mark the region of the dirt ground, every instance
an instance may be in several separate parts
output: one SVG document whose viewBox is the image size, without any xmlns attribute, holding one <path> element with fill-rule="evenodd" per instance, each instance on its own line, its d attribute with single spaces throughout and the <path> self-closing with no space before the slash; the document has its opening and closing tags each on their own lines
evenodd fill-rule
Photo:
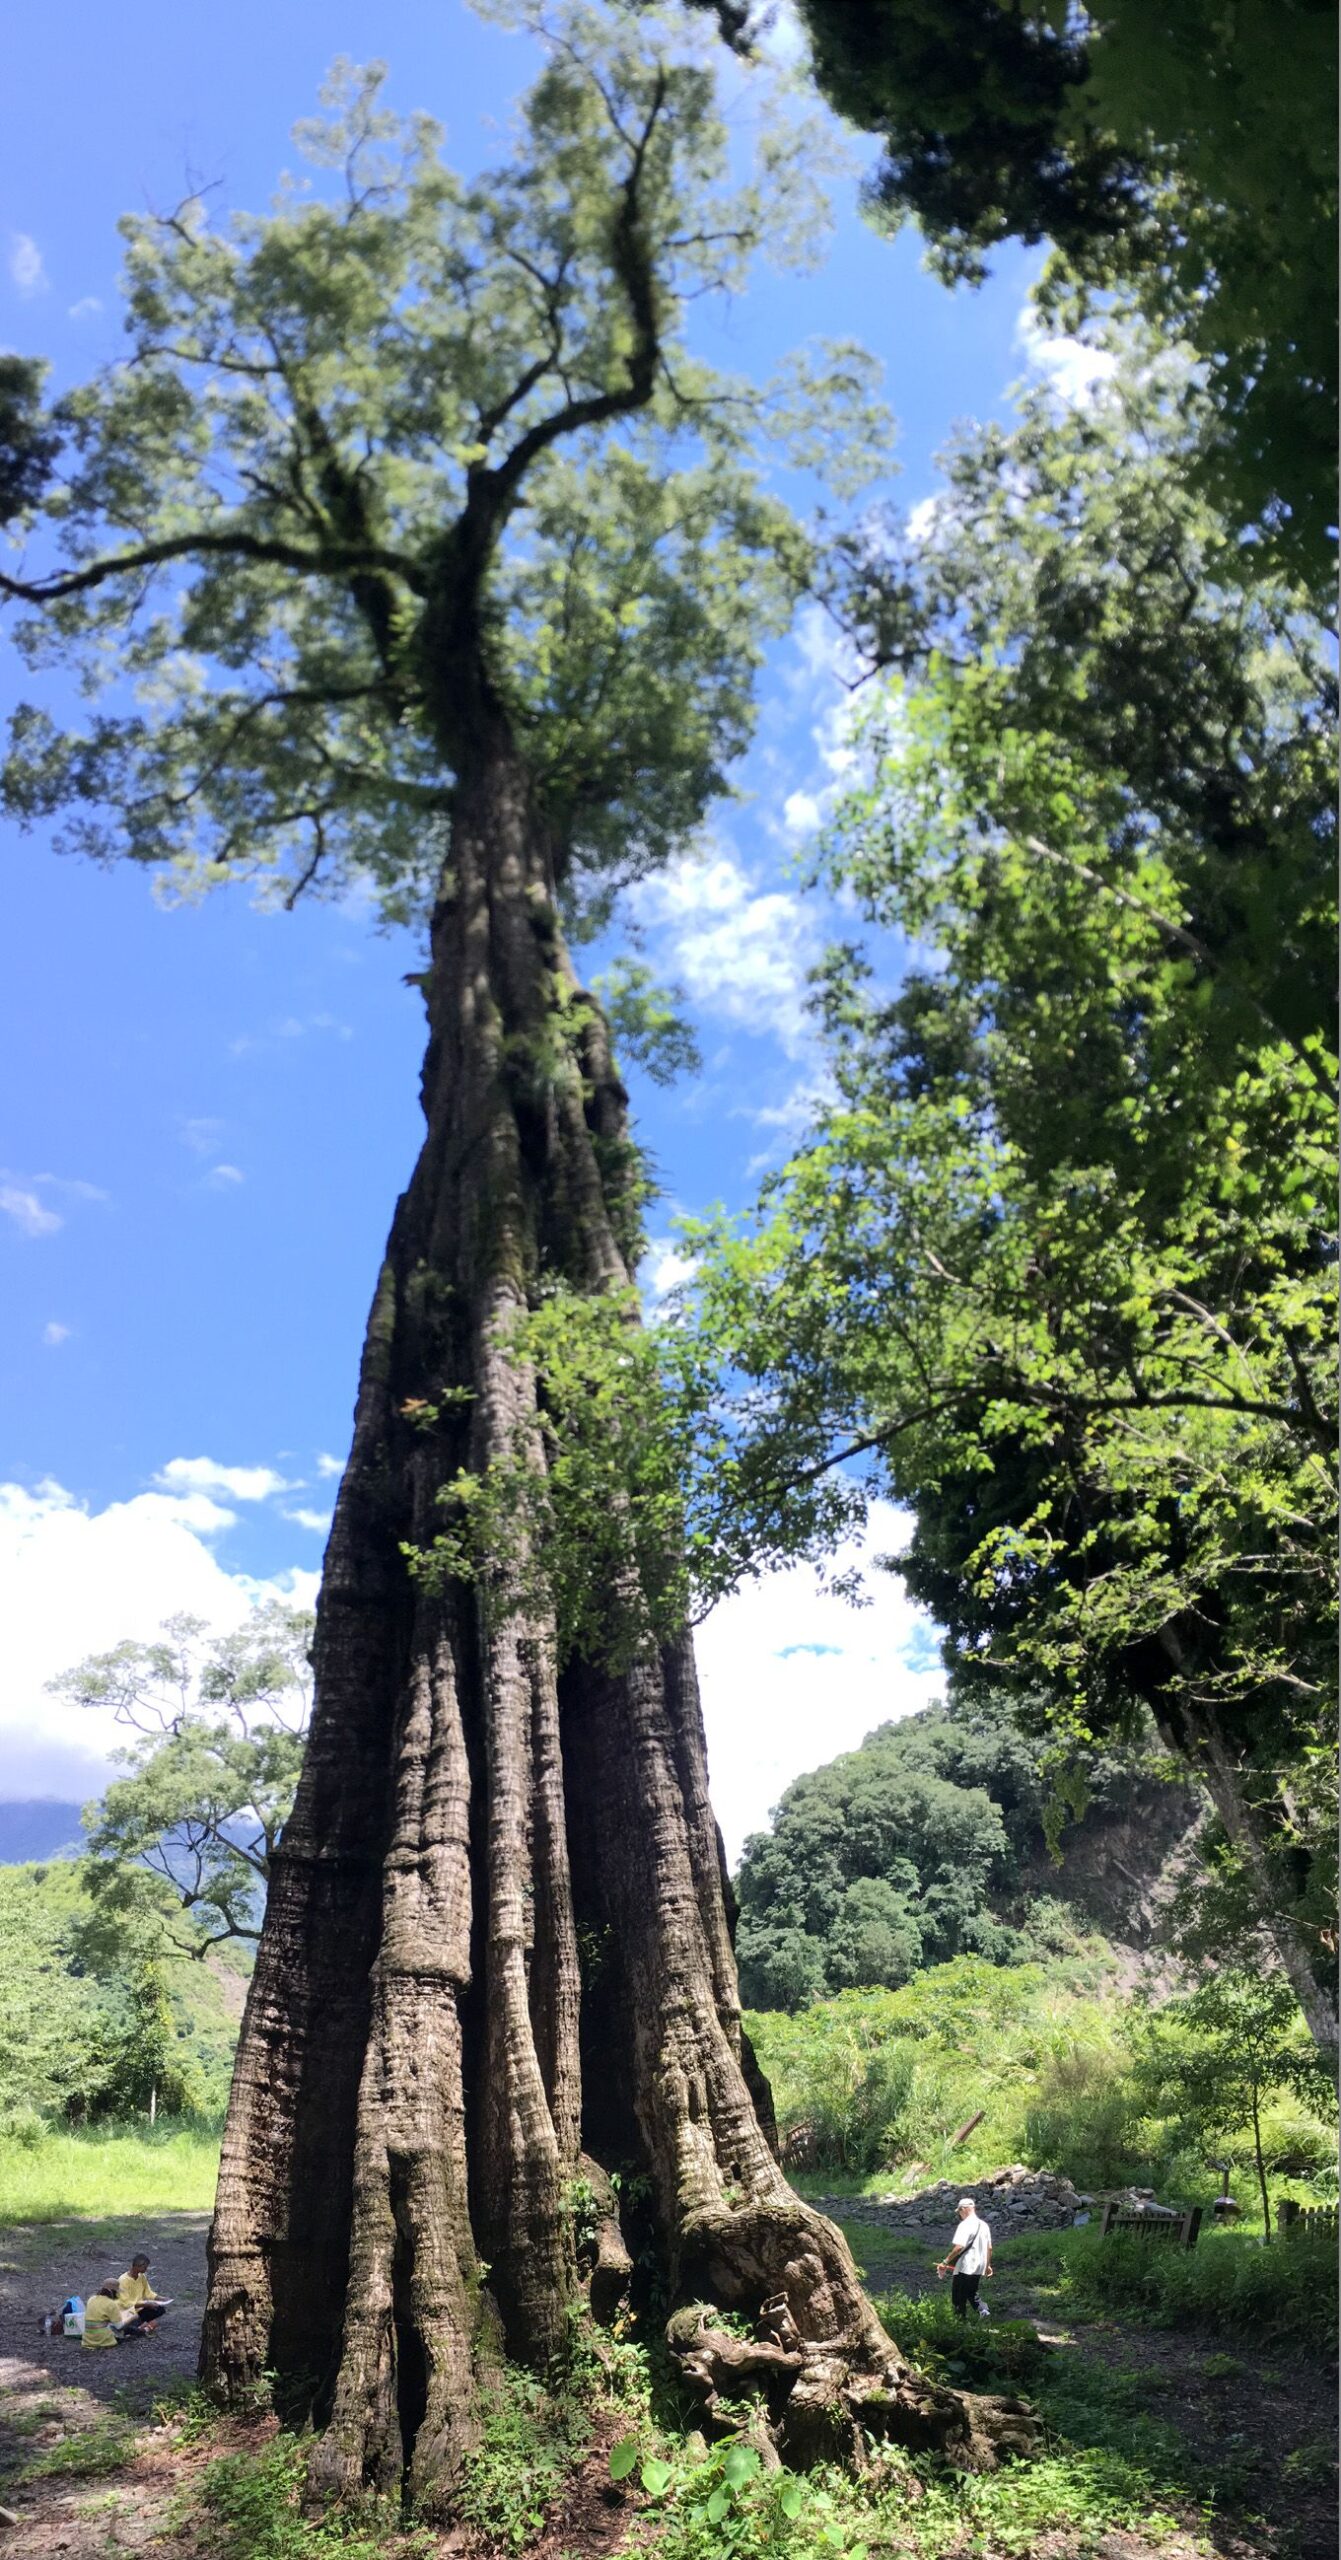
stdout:
<svg viewBox="0 0 1341 2560">
<path fill-rule="evenodd" d="M 77 2222 L 0 2230 L 0 2476 L 0 2560 L 92 2560 L 166 2545 L 184 2560 L 199 2547 L 177 2524 L 180 2495 L 192 2472 L 221 2451 L 217 2431 L 206 2446 L 193 2445 L 170 2414 L 194 2378 L 205 2285 L 205 2214 L 174 2213 L 135 2221 Z M 1254 2343 L 1056 2313 L 1039 2291 L 1010 2269 L 1008 2246 L 1002 2250 L 992 2300 L 997 2317 L 1030 2318 L 1061 2356 L 1110 2371 L 1116 2389 L 1139 2389 L 1147 2406 L 1188 2445 L 1189 2478 L 1217 2471 L 1228 2493 L 1205 2521 L 1190 2498 L 1177 2535 L 1160 2546 L 1159 2560 L 1193 2560 L 1198 2550 L 1224 2560 L 1330 2560 L 1336 2549 L 1335 2478 L 1311 2479 L 1285 2466 L 1296 2449 L 1325 2445 L 1335 2428 L 1332 2378 L 1315 2364 Z M 175 2305 L 155 2336 L 108 2353 L 40 2335 L 40 2317 L 74 2291 L 85 2297 L 140 2249 L 150 2254 L 153 2282 Z M 529 2560 L 597 2560 L 641 2545 L 630 2503 L 610 2486 L 604 2447 L 594 2447 Z M 864 2225 L 850 2232 L 873 2290 L 928 2291 L 936 2285 L 932 2250 L 919 2241 Z M 1128 2534 L 1109 2533 L 1085 2560 L 1157 2560 L 1154 2551 Z M 1081 2560 L 1073 2536 L 1044 2536 L 1027 2560 Z M 466 2541 L 449 2534 L 441 2551 L 464 2554 Z"/>
<path fill-rule="evenodd" d="M 996 2318 L 1029 2320 L 1061 2358 L 1107 2371 L 1117 2390 L 1136 2391 L 1149 2413 L 1178 2434 L 1189 2456 L 1189 2480 L 1209 2474 L 1215 2500 L 1204 2532 L 1211 2552 L 1235 2560 L 1332 2560 L 1338 2549 L 1336 2469 L 1308 2477 L 1309 2451 L 1336 2446 L 1336 2376 L 1322 2364 L 1253 2338 L 1184 2329 L 1161 2331 L 1115 2317 L 1107 2319 L 1069 2307 L 1062 2319 L 1042 2288 L 1011 2267 L 1008 2241 L 997 2252 L 998 2271 L 987 2297 Z M 902 2228 L 887 2230 L 864 2220 L 846 2225 L 850 2243 L 872 2292 L 901 2291 L 916 2297 L 936 2291 L 935 2246 Z M 844 2200 L 811 2198 L 839 2220 Z M 1288 2467 L 1293 2454 L 1306 2466 Z"/>
<path fill-rule="evenodd" d="M 16 2465 L 26 2474 L 0 2493 L 13 2523 L 0 2529 L 3 2560 L 91 2560 L 91 2554 L 142 2551 L 163 2532 L 181 2476 L 181 2450 L 167 2429 L 152 2431 L 128 2470 L 121 2440 L 150 2416 L 159 2400 L 182 2390 L 194 2377 L 205 2288 L 206 2213 L 176 2213 L 148 2218 L 22 2226 L 0 2231 L 0 2465 L 8 2479 Z M 80 2341 L 41 2335 L 40 2318 L 75 2293 L 87 2299 L 103 2278 L 123 2270 L 137 2251 L 150 2254 L 152 2281 L 174 2308 L 153 2334 L 114 2351 L 86 2351 Z M 63 2474 L 59 2467 L 66 2449 L 88 2448 L 90 2437 L 105 2468 Z"/>
</svg>

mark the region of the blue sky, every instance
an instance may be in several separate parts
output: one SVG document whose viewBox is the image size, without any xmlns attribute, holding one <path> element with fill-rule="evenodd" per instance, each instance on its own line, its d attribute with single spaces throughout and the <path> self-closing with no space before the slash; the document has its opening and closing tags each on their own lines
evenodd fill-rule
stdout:
<svg viewBox="0 0 1341 2560">
<path fill-rule="evenodd" d="M 417 1145 L 421 1004 L 402 979 L 420 957 L 409 937 L 379 939 L 351 908 L 311 906 L 291 917 L 259 914 L 238 894 L 167 913 L 138 873 L 93 870 L 6 828 L 0 1121 L 0 1620 L 12 1630 L 0 1662 L 0 1794 L 78 1794 L 98 1779 L 107 1737 L 72 1726 L 42 1695 L 50 1671 L 185 1604 L 224 1617 L 261 1581 L 310 1591 L 347 1431 L 361 1329 L 382 1238 Z M 51 0 L 10 26 L 0 148 L 0 344 L 51 358 L 59 383 L 76 380 L 118 349 L 116 217 L 212 185 L 211 207 L 262 207 L 293 153 L 288 137 L 335 54 L 388 60 L 391 104 L 436 113 L 461 164 L 494 157 L 509 103 L 526 77 L 526 47 L 453 0 L 294 0 L 205 12 L 139 0 L 110 13 L 83 0 Z M 810 1074 L 800 992 L 825 928 L 789 868 L 835 772 L 840 699 L 827 630 L 812 612 L 770 659 L 743 800 L 719 811 L 699 856 L 640 894 L 649 955 L 688 988 L 706 1061 L 704 1077 L 667 1094 L 638 1086 L 635 1108 L 666 1189 L 648 1281 L 673 1277 L 673 1211 L 744 1202 L 762 1160 L 778 1155 Z M 980 294 L 951 296 L 921 272 L 916 239 L 879 240 L 860 221 L 846 180 L 829 260 L 811 277 L 767 275 L 706 342 L 709 354 L 758 373 L 808 335 L 854 335 L 881 357 L 899 426 L 892 494 L 910 508 L 934 491 L 933 453 L 956 419 L 1000 410 L 1023 361 L 1018 320 L 1033 261 L 1012 253 Z M 732 1839 L 763 1817 L 785 1778 L 935 1692 L 934 1649 L 896 1588 L 855 1617 L 795 1575 L 729 1605 L 703 1641 L 704 1674 L 717 1788 Z M 3 706 L 34 686 L 7 654 L 0 661 Z"/>
</svg>

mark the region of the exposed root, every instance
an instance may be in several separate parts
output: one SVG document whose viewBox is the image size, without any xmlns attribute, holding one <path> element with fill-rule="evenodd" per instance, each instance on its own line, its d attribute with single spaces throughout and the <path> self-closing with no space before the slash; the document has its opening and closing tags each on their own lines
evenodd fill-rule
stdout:
<svg viewBox="0 0 1341 2560">
<path fill-rule="evenodd" d="M 795 2200 L 708 2218 L 694 2237 L 697 2263 L 713 2272 L 715 2301 L 752 2318 L 752 2337 L 720 2326 L 712 2302 L 697 2302 L 674 2312 L 667 2326 L 667 2345 L 709 2431 L 737 2432 L 740 2399 L 756 2400 L 769 2439 L 789 2465 L 803 2469 L 826 2459 L 864 2470 L 871 2442 L 886 2441 L 937 2454 L 959 2470 L 984 2472 L 1035 2450 L 1040 2427 L 1026 2403 L 1015 2397 L 964 2393 L 931 2381 L 905 2364 L 861 2289 L 845 2241 L 836 2227 Z"/>
</svg>

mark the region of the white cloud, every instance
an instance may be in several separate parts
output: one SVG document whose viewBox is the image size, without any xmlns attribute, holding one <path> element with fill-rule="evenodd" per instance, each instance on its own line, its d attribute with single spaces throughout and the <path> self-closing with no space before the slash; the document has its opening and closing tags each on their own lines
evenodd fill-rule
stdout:
<svg viewBox="0 0 1341 2560">
<path fill-rule="evenodd" d="M 69 308 L 68 316 L 73 320 L 80 321 L 97 316 L 105 309 L 102 300 L 96 296 L 85 296 Z"/>
<path fill-rule="evenodd" d="M 297 1489 L 272 1469 L 264 1466 L 240 1467 L 224 1465 L 206 1457 L 190 1458 L 179 1457 L 171 1460 L 156 1474 L 155 1483 L 170 1493 L 222 1493 L 236 1502 L 259 1502 L 279 1493 Z"/>
<path fill-rule="evenodd" d="M 216 1151 L 224 1129 L 223 1120 L 213 1117 L 186 1117 L 180 1121 L 178 1133 L 182 1144 L 192 1152 L 202 1157 L 210 1155 Z"/>
<path fill-rule="evenodd" d="M 232 1516 L 201 1495 L 142 1494 L 91 1513 L 60 1485 L 48 1481 L 32 1491 L 14 1484 L 0 1484 L 0 1622 L 6 1631 L 0 1659 L 0 1793 L 9 1798 L 42 1795 L 82 1799 L 100 1790 L 110 1773 L 109 1754 L 123 1738 L 108 1716 L 66 1705 L 46 1693 L 45 1683 L 92 1653 L 108 1650 L 124 1638 L 150 1640 L 166 1615 L 187 1611 L 220 1630 L 239 1623 L 254 1600 L 282 1595 L 298 1606 L 311 1606 L 318 1576 L 297 1570 L 265 1582 L 225 1571 L 203 1540 Z"/>
<path fill-rule="evenodd" d="M 784 830 L 790 835 L 803 836 L 818 832 L 824 822 L 824 814 L 820 800 L 815 794 L 805 791 L 795 791 L 789 795 L 784 804 L 783 817 Z"/>
<path fill-rule="evenodd" d="M 930 495 L 917 502 L 908 512 L 905 527 L 907 537 L 914 544 L 924 543 L 933 531 L 941 501 L 939 495 Z"/>
<path fill-rule="evenodd" d="M 11 234 L 9 261 L 10 277 L 21 295 L 28 298 L 47 289 L 48 282 L 41 253 L 31 235 L 16 232 Z"/>
<path fill-rule="evenodd" d="M 1020 312 L 1015 331 L 1016 343 L 1032 369 L 1040 375 L 1063 407 L 1090 406 L 1116 371 L 1118 358 L 1111 352 L 1067 335 L 1049 335 L 1032 302 L 1027 302 Z"/>
<path fill-rule="evenodd" d="M 62 1178 L 46 1172 L 30 1176 L 0 1169 L 0 1215 L 8 1216 L 23 1234 L 31 1238 L 53 1234 L 65 1223 L 61 1212 L 41 1195 L 55 1193 L 68 1202 L 106 1203 L 109 1194 L 98 1186 L 79 1179 Z"/>
<path fill-rule="evenodd" d="M 327 1452 L 319 1452 L 315 1461 L 315 1471 L 319 1477 L 328 1479 L 343 1475 L 345 1461 Z"/>
<path fill-rule="evenodd" d="M 263 1032 L 240 1034 L 229 1043 L 229 1055 L 239 1058 L 264 1050 L 279 1041 L 292 1041 L 304 1038 L 311 1032 L 331 1033 L 342 1041 L 350 1041 L 354 1036 L 352 1026 L 323 1010 L 305 1017 L 287 1016 L 272 1020 Z"/>
<path fill-rule="evenodd" d="M 7 1183 L 0 1185 L 0 1213 L 8 1217 L 26 1237 L 35 1238 L 55 1233 L 64 1224 L 61 1216 L 44 1205 L 34 1189 Z"/>
<path fill-rule="evenodd" d="M 699 1257 L 684 1254 L 672 1238 L 661 1238 L 651 1243 L 639 1275 L 646 1296 L 656 1305 L 665 1299 L 673 1289 L 692 1279 L 699 1267 Z"/>
<path fill-rule="evenodd" d="M 333 1514 L 328 1511 L 323 1512 L 308 1508 L 300 1507 L 283 1511 L 284 1518 L 312 1532 L 324 1534 L 329 1531 Z"/>
<path fill-rule="evenodd" d="M 798 1565 L 762 1577 L 716 1607 L 695 1636 L 707 1736 L 712 1800 L 733 1866 L 749 1833 L 761 1827 L 791 1779 L 856 1746 L 876 1726 L 927 1706 L 944 1693 L 934 1628 L 895 1576 L 873 1571 L 866 1580 L 871 1606 L 857 1609 L 822 1588 L 816 1569 Z M 835 1564 L 845 1570 L 866 1555 L 893 1551 L 903 1542 L 908 1521 L 889 1504 L 872 1505 L 868 1539 L 841 1550 Z"/>
<path fill-rule="evenodd" d="M 209 1187 L 224 1190 L 244 1184 L 245 1176 L 239 1168 L 228 1162 L 222 1162 L 215 1165 L 207 1178 Z"/>
<path fill-rule="evenodd" d="M 51 1320 L 44 1326 L 41 1338 L 44 1345 L 53 1348 L 58 1347 L 70 1338 L 71 1328 L 58 1320 Z"/>
<path fill-rule="evenodd" d="M 642 920 L 664 931 L 674 969 L 697 1004 L 762 1036 L 775 1036 L 790 1055 L 807 1045 L 809 1032 L 804 1000 L 806 972 L 818 954 L 813 922 L 801 899 L 790 891 L 760 890 L 732 854 L 720 849 L 678 864 L 644 884 L 637 896 Z"/>
</svg>

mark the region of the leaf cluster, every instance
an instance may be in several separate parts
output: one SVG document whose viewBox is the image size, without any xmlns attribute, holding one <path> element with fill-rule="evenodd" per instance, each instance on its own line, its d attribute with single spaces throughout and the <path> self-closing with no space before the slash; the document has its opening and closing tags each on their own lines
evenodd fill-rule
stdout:
<svg viewBox="0 0 1341 2560">
<path fill-rule="evenodd" d="M 1045 316 L 1075 328 L 1117 298 L 1196 351 L 1212 389 L 1199 465 L 1232 520 L 1317 587 L 1328 581 L 1335 510 L 1336 397 L 1336 31 L 1334 13 L 1312 0 L 1250 0 L 1228 16 L 1210 0 L 1100 0 L 1085 9 L 1039 0 L 1010 9 L 982 0 L 886 0 L 878 9 L 840 0 L 799 0 L 818 87 L 843 117 L 883 139 L 884 153 L 865 191 L 872 216 L 892 229 L 912 215 L 928 240 L 933 267 L 948 280 L 981 280 L 991 248 L 1009 237 L 1055 244 L 1041 294 Z"/>
</svg>

